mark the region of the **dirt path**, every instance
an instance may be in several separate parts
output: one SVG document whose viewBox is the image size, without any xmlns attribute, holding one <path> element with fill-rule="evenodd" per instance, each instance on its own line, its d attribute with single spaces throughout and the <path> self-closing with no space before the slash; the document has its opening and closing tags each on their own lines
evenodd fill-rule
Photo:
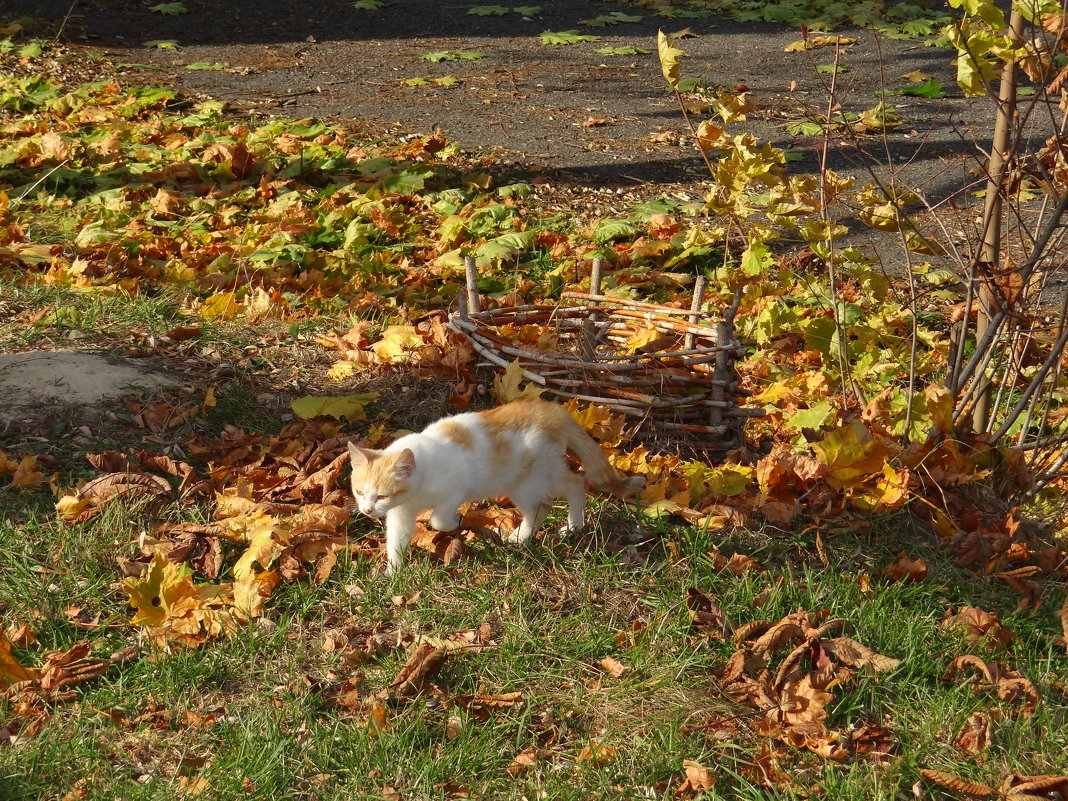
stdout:
<svg viewBox="0 0 1068 801">
<path fill-rule="evenodd" d="M 786 54 L 785 45 L 800 38 L 797 30 L 781 25 L 739 23 L 730 19 L 676 20 L 659 18 L 644 8 L 604 2 L 544 2 L 539 16 L 483 16 L 467 13 L 472 3 L 399 0 L 376 10 L 357 10 L 351 1 L 320 0 L 298 3 L 256 1 L 236 5 L 220 0 L 185 0 L 186 14 L 171 16 L 149 11 L 155 0 L 77 0 L 69 17 L 70 0 L 14 0 L 14 8 L 63 26 L 63 38 L 98 47 L 156 71 L 161 82 L 227 100 L 233 108 L 251 113 L 327 117 L 375 133 L 424 133 L 438 127 L 466 149 L 491 149 L 502 162 L 518 162 L 564 184 L 659 192 L 698 187 L 705 174 L 675 102 L 666 91 L 655 52 L 658 27 L 672 33 L 688 26 L 695 35 L 681 44 L 690 53 L 682 72 L 716 86 L 747 85 L 760 112 L 744 128 L 795 153 L 797 171 L 815 170 L 821 137 L 790 136 L 783 124 L 826 109 L 828 76 L 815 68 L 834 60 L 834 48 Z M 903 86 L 902 75 L 921 69 L 945 86 L 945 99 L 892 97 L 904 121 L 887 140 L 891 156 L 906 182 L 923 187 L 933 201 L 961 192 L 970 163 L 963 146 L 988 125 L 987 105 L 963 99 L 953 80 L 950 52 L 912 41 L 875 40 L 869 32 L 842 31 L 860 40 L 843 50 L 837 97 L 845 110 L 860 112 L 877 104 L 876 90 Z M 862 174 L 866 162 L 887 163 L 883 139 L 871 137 L 865 145 L 870 157 L 843 142 L 832 143 L 832 162 L 840 169 Z M 598 42 L 561 46 L 543 46 L 539 33 L 570 30 L 602 37 Z M 638 21 L 603 27 L 583 26 L 579 21 L 615 12 L 643 17 Z M 484 58 L 431 63 L 423 55 L 443 51 L 478 52 Z M 649 54 L 606 55 L 595 52 L 604 46 L 644 48 Z M 177 40 L 181 50 L 145 49 L 144 41 Z M 197 62 L 226 64 L 225 70 L 190 71 L 184 67 Z M 451 86 L 436 85 L 433 79 L 456 78 Z M 412 78 L 428 79 L 426 84 L 407 85 Z"/>
</svg>

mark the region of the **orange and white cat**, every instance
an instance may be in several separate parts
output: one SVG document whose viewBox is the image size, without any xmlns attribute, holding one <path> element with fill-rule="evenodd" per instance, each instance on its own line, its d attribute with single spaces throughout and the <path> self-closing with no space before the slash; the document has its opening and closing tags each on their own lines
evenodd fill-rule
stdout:
<svg viewBox="0 0 1068 801">
<path fill-rule="evenodd" d="M 580 529 L 584 524 L 586 498 L 583 476 L 570 470 L 564 454 L 569 448 L 585 466 L 585 479 L 596 489 L 623 497 L 639 493 L 645 484 L 643 477 L 626 477 L 609 464 L 599 445 L 578 425 L 563 406 L 536 399 L 522 399 L 488 411 L 458 414 L 435 422 L 421 432 L 405 435 L 380 452 L 348 444 L 352 466 L 351 487 L 361 512 L 375 518 L 386 517 L 387 574 L 400 570 L 419 513 L 432 509 L 430 524 L 435 530 L 450 531 L 460 524 L 459 506 L 467 502 L 507 496 L 523 516 L 519 527 L 506 538 L 512 543 L 526 546 L 543 521 L 552 499 L 563 498 L 568 503 L 567 530 Z"/>
</svg>

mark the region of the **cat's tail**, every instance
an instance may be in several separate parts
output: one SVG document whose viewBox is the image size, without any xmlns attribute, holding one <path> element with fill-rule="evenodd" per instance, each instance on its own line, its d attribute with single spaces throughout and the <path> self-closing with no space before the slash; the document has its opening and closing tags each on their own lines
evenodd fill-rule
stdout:
<svg viewBox="0 0 1068 801">
<path fill-rule="evenodd" d="M 609 463 L 600 446 L 562 407 L 557 407 L 567 418 L 562 427 L 566 437 L 566 445 L 579 459 L 583 465 L 587 481 L 597 490 L 621 497 L 637 496 L 644 488 L 646 482 L 643 476 L 627 476 L 616 469 Z"/>
</svg>

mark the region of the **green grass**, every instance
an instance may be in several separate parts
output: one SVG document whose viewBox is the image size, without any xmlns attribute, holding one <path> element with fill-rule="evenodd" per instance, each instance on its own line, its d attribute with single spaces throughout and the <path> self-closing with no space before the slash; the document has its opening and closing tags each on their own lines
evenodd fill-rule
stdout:
<svg viewBox="0 0 1068 801">
<path fill-rule="evenodd" d="M 59 797 L 83 778 L 89 798 L 160 799 L 174 796 L 180 782 L 203 778 L 211 798 L 382 798 L 393 787 L 400 798 L 451 798 L 463 787 L 486 798 L 671 798 L 686 759 L 697 760 L 719 774 L 714 798 L 769 798 L 786 791 L 759 788 L 747 776 L 763 739 L 752 728 L 758 716 L 723 692 L 717 674 L 735 646 L 693 633 L 684 600 L 690 585 L 717 599 L 735 625 L 807 609 L 850 620 L 850 636 L 902 663 L 896 671 L 878 676 L 862 672 L 835 692 L 827 725 L 844 733 L 868 720 L 889 726 L 895 746 L 890 767 L 879 768 L 861 755 L 838 764 L 778 744 L 780 765 L 801 788 L 822 787 L 831 798 L 888 798 L 917 780 L 919 768 L 943 769 L 995 786 L 1010 770 L 1033 773 L 1068 771 L 1068 703 L 1052 686 L 1068 679 L 1065 654 L 1050 643 L 1056 623 L 1046 610 L 1032 617 L 1012 612 L 1016 599 L 1003 585 L 956 570 L 939 550 L 915 539 L 909 553 L 927 558 L 932 576 L 920 583 L 885 583 L 876 576 L 899 543 L 842 533 L 826 540 L 830 566 L 796 553 L 797 543 L 751 531 L 726 542 L 711 535 L 686 538 L 670 527 L 654 527 L 653 540 L 672 538 L 682 545 L 676 559 L 661 547 L 642 548 L 643 564 L 623 564 L 608 536 L 565 541 L 554 535 L 525 554 L 476 543 L 474 557 L 445 570 L 416 550 L 403 576 L 387 581 L 364 561 L 343 558 L 322 588 L 303 581 L 279 586 L 265 622 L 241 628 L 232 639 L 167 653 L 145 642 L 138 658 L 113 666 L 104 677 L 78 688 L 76 701 L 58 705 L 39 737 L 0 750 L 5 799 Z M 71 529 L 53 520 L 48 492 L 3 491 L 4 508 L 23 507 L 0 525 L 0 604 L 6 625 L 28 619 L 40 639 L 17 655 L 24 663 L 39 664 L 43 650 L 65 648 L 87 638 L 99 657 L 140 641 L 138 630 L 123 625 L 86 631 L 70 625 L 64 607 L 78 605 L 112 623 L 128 620 L 112 557 L 129 551 L 147 516 L 115 507 L 92 523 Z M 390 682 L 409 655 L 408 648 L 389 648 L 355 669 L 322 648 L 324 630 L 346 624 L 408 635 L 445 636 L 489 623 L 497 647 L 449 656 L 430 691 L 387 709 L 388 729 L 371 733 L 364 713 L 329 705 L 331 690 L 355 672 L 362 675 L 361 696 L 367 699 Z M 999 613 L 1020 639 L 998 656 L 1038 683 L 1044 698 L 1036 715 L 1025 719 L 991 693 L 976 695 L 969 683 L 940 679 L 951 658 L 975 650 L 938 627 L 946 608 L 970 602 Z M 965 758 L 951 743 L 967 716 L 979 708 L 995 717 L 993 743 L 980 758 Z M 761 567 L 740 577 L 716 571 L 701 551 L 713 545 L 755 553 Z M 498 694 L 521 691 L 525 704 L 482 714 L 450 705 L 448 698 L 467 693 Z M 714 714 L 734 718 L 738 733 L 724 738 L 683 728 L 708 722 Z M 591 742 L 619 750 L 611 765 L 580 763 L 580 754 Z M 528 747 L 543 755 L 532 769 L 514 778 L 507 771 L 513 757 Z M 613 679 L 598 664 L 606 655 L 618 658 L 628 671 Z M 615 528 L 630 525 L 628 516 L 609 506 L 601 518 Z M 637 621 L 643 625 L 628 648 L 616 643 Z M 165 711 L 133 724 L 115 723 L 156 709 Z M 413 604 L 398 606 L 391 597 L 421 593 Z M 873 575 L 868 593 L 857 580 L 862 572 Z"/>
</svg>

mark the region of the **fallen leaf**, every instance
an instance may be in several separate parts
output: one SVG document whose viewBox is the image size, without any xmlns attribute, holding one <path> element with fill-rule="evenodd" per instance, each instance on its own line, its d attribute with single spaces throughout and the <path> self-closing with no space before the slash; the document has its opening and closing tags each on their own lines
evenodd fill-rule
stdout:
<svg viewBox="0 0 1068 801">
<path fill-rule="evenodd" d="M 920 774 L 930 782 L 974 797 L 983 797 L 995 795 L 997 791 L 993 788 L 947 772 L 925 769 L 921 769 Z"/>
<path fill-rule="evenodd" d="M 1016 640 L 1015 632 L 1002 625 L 997 615 L 986 611 L 978 607 L 964 606 L 955 615 L 949 610 L 940 625 L 941 630 L 961 630 L 965 641 L 970 645 L 984 645 L 989 650 L 1003 649 Z"/>
<path fill-rule="evenodd" d="M 602 659 L 600 663 L 604 669 L 614 677 L 619 678 L 627 669 L 627 667 L 614 657 L 609 656 Z"/>
<path fill-rule="evenodd" d="M 976 711 L 971 714 L 954 739 L 954 746 L 963 753 L 969 756 L 976 756 L 987 748 L 990 744 L 991 719 L 987 714 L 981 711 Z"/>
<path fill-rule="evenodd" d="M 424 642 L 416 648 L 400 671 L 383 693 L 388 700 L 398 700 L 415 695 L 420 689 L 423 683 L 437 672 L 444 660 L 446 650 Z"/>
<path fill-rule="evenodd" d="M 928 572 L 925 560 L 921 557 L 912 560 L 907 557 L 903 550 L 884 568 L 883 573 L 890 581 L 895 582 L 901 581 L 906 579 L 913 582 L 918 582 L 927 578 Z"/>
<path fill-rule="evenodd" d="M 676 789 L 675 798 L 689 798 L 696 794 L 713 790 L 716 780 L 716 775 L 698 762 L 691 760 L 684 760 L 683 767 L 685 774 L 685 781 Z"/>
<path fill-rule="evenodd" d="M 535 767 L 540 756 L 539 751 L 534 748 L 526 748 L 518 753 L 513 759 L 511 763 L 506 767 L 506 771 L 510 776 L 515 777 L 524 773 Z"/>
<path fill-rule="evenodd" d="M 586 764 L 593 767 L 601 767 L 609 765 L 615 762 L 618 757 L 619 746 L 604 746 L 592 740 L 588 745 L 584 746 L 576 758 L 576 761 L 581 764 Z"/>
</svg>

